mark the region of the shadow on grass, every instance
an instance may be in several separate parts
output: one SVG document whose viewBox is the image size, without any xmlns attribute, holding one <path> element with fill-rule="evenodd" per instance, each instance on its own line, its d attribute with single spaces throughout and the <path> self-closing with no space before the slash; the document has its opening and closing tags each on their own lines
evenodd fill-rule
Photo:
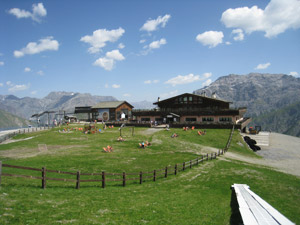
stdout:
<svg viewBox="0 0 300 225">
<path fill-rule="evenodd" d="M 231 198 L 231 202 L 230 204 L 231 208 L 230 225 L 238 225 L 243 224 L 243 223 L 239 209 L 239 205 L 238 204 L 236 194 L 234 190 L 235 189 L 231 189 L 232 191 Z"/>
</svg>

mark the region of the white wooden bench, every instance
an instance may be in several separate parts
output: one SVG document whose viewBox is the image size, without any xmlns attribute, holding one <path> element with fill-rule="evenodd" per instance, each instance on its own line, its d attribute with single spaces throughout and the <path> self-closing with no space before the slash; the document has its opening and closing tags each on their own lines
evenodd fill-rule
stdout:
<svg viewBox="0 0 300 225">
<path fill-rule="evenodd" d="M 235 191 L 237 199 L 239 205 L 239 209 L 244 225 L 276 225 L 280 224 L 285 225 L 291 225 L 295 223 L 293 223 L 274 208 L 261 198 L 249 189 L 249 186 L 245 184 L 233 184 L 232 187 Z"/>
</svg>

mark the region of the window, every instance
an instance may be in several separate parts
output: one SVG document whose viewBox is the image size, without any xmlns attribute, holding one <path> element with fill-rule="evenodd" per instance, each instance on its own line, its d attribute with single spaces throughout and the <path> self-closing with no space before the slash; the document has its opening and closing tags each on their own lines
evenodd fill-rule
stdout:
<svg viewBox="0 0 300 225">
<path fill-rule="evenodd" d="M 214 118 L 212 117 L 202 117 L 202 122 L 213 122 L 214 120 Z"/>
<path fill-rule="evenodd" d="M 198 120 L 195 118 L 186 118 L 185 121 L 188 122 L 196 122 Z"/>
<path fill-rule="evenodd" d="M 191 96 L 189 96 L 189 101 L 192 102 L 193 101 L 193 97 Z"/>
<path fill-rule="evenodd" d="M 150 118 L 141 118 L 141 121 L 150 121 Z"/>
<path fill-rule="evenodd" d="M 187 97 L 184 97 L 183 99 L 184 103 L 187 103 Z"/>
<path fill-rule="evenodd" d="M 232 122 L 232 118 L 230 117 L 220 117 L 219 120 L 219 122 Z"/>
</svg>

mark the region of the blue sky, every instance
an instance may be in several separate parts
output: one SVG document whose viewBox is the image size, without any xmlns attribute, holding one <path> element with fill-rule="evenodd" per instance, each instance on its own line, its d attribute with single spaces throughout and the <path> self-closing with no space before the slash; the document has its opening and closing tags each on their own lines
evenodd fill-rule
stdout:
<svg viewBox="0 0 300 225">
<path fill-rule="evenodd" d="M 300 77 L 300 0 L 268 0 L 250 1 L 246 0 L 176 1 L 172 0 L 158 1 L 128 0 L 108 1 L 94 0 L 86 1 L 56 0 L 46 1 L 2 0 L 0 4 L 0 95 L 12 94 L 22 98 L 26 96 L 40 98 L 45 97 L 50 91 L 62 91 L 88 93 L 95 95 L 110 95 L 122 100 L 133 102 L 145 100 L 155 101 L 159 95 L 162 99 L 201 88 L 222 76 L 230 74 L 247 74 L 252 72 L 267 73 L 282 73 Z"/>
</svg>

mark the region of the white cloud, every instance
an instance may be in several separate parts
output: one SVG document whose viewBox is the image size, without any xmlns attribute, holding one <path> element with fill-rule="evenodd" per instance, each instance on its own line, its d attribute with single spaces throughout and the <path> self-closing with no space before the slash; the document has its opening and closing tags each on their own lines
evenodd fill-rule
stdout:
<svg viewBox="0 0 300 225">
<path fill-rule="evenodd" d="M 120 61 L 124 60 L 126 58 L 118 51 L 120 50 L 112 50 L 111 52 L 107 52 L 106 55 L 107 58 L 110 58 L 115 60 Z"/>
<path fill-rule="evenodd" d="M 142 30 L 150 32 L 157 30 L 159 27 L 163 27 L 163 29 L 166 25 L 166 24 L 171 17 L 171 15 L 167 14 L 166 15 L 162 17 L 160 16 L 159 15 L 157 19 L 150 20 L 150 19 L 146 21 L 146 23 L 142 26 L 140 30 Z"/>
<path fill-rule="evenodd" d="M 224 43 L 227 45 L 231 45 L 231 42 L 228 41 Z"/>
<path fill-rule="evenodd" d="M 169 93 L 164 93 L 160 94 L 160 97 L 164 99 L 165 98 L 167 98 L 175 96 L 178 94 L 178 90 L 174 90 L 176 91 L 167 92 Z"/>
<path fill-rule="evenodd" d="M 2 61 L 0 61 L 0 66 L 4 66 L 5 63 Z"/>
<path fill-rule="evenodd" d="M 291 72 L 288 74 L 296 77 L 300 76 L 299 75 L 299 73 L 295 71 Z"/>
<path fill-rule="evenodd" d="M 265 32 L 265 37 L 270 38 L 275 37 L 279 34 L 284 32 L 288 29 L 298 29 L 300 26 L 300 0 L 271 0 L 264 10 L 257 7 L 258 6 L 248 7 L 244 7 L 232 9 L 233 8 L 228 9 L 222 14 L 221 21 L 229 28 L 238 28 L 243 29 L 246 33 L 250 34 L 255 31 L 260 31 Z"/>
<path fill-rule="evenodd" d="M 147 40 L 143 39 L 138 42 L 141 44 L 147 42 L 145 41 Z"/>
<path fill-rule="evenodd" d="M 146 84 L 151 84 L 154 83 L 152 84 L 159 83 L 159 80 L 147 80 L 143 82 Z"/>
<path fill-rule="evenodd" d="M 35 21 L 37 22 L 41 22 L 41 18 L 46 16 L 47 14 L 47 12 L 45 8 L 44 7 L 43 3 L 39 3 L 37 4 L 33 4 L 32 7 L 32 12 L 27 11 L 22 9 L 17 8 L 13 8 L 8 11 L 8 13 L 13 15 L 17 17 L 18 19 L 25 18 L 30 18 Z"/>
<path fill-rule="evenodd" d="M 149 49 L 156 49 L 161 47 L 161 46 L 166 44 L 166 42 L 167 44 L 166 39 L 163 38 L 157 41 L 154 41 L 149 44 Z"/>
<path fill-rule="evenodd" d="M 32 95 L 36 95 L 37 93 L 37 91 L 32 91 L 31 93 Z"/>
<path fill-rule="evenodd" d="M 27 46 L 19 51 L 18 50 L 14 51 L 14 56 L 18 58 L 21 57 L 22 57 L 26 54 L 31 54 L 29 55 L 36 54 L 37 54 L 44 51 L 57 51 L 59 48 L 59 44 L 57 40 L 53 40 L 53 37 L 50 36 L 39 40 L 39 43 L 33 42 L 28 43 Z"/>
<path fill-rule="evenodd" d="M 109 85 L 107 84 L 105 84 L 105 88 L 109 88 Z"/>
<path fill-rule="evenodd" d="M 88 50 L 89 53 L 96 53 L 100 52 L 101 48 L 105 47 L 107 42 L 115 42 L 123 35 L 125 31 L 124 29 L 120 27 L 120 28 L 113 30 L 99 29 L 93 32 L 93 35 L 87 35 L 81 38 L 80 41 L 90 44 L 91 46 Z"/>
<path fill-rule="evenodd" d="M 3 83 L 0 83 L 0 87 L 3 87 Z"/>
<path fill-rule="evenodd" d="M 232 32 L 232 34 L 236 34 L 233 39 L 236 41 L 240 41 L 244 40 L 244 34 L 242 29 L 234 29 Z"/>
<path fill-rule="evenodd" d="M 121 42 L 118 46 L 119 49 L 121 49 L 125 48 L 125 45 L 122 43 Z"/>
<path fill-rule="evenodd" d="M 205 73 L 201 75 L 203 76 L 197 75 L 195 75 L 191 73 L 192 74 L 184 75 L 186 76 L 179 75 L 173 78 L 172 78 L 165 82 L 167 84 L 172 84 L 170 85 L 174 86 L 182 84 L 187 84 L 199 81 L 204 80 L 212 76 L 212 73 Z"/>
<path fill-rule="evenodd" d="M 108 71 L 112 70 L 114 65 L 114 60 L 112 59 L 108 59 L 110 58 L 102 57 L 104 58 L 100 58 L 95 61 L 93 65 L 102 67 L 103 68 Z"/>
<path fill-rule="evenodd" d="M 261 64 L 258 65 L 254 68 L 257 70 L 267 69 L 271 64 L 272 63 L 267 62 L 269 63 Z"/>
<path fill-rule="evenodd" d="M 206 79 L 212 76 L 212 73 L 210 72 L 205 73 L 203 75 L 204 79 Z"/>
<path fill-rule="evenodd" d="M 131 97 L 131 94 L 127 93 L 123 94 L 124 97 Z"/>
<path fill-rule="evenodd" d="M 24 72 L 30 72 L 31 70 L 31 68 L 27 67 L 24 69 Z"/>
<path fill-rule="evenodd" d="M 12 84 L 8 85 L 11 87 L 8 89 L 8 91 L 13 92 L 21 91 L 29 89 L 30 85 L 31 84 L 26 85 L 26 84 L 17 85 Z"/>
<path fill-rule="evenodd" d="M 112 70 L 114 66 L 116 61 L 121 61 L 125 59 L 125 57 L 118 51 L 120 50 L 114 50 L 110 52 L 107 52 L 105 57 L 102 57 L 96 60 L 93 65 L 102 67 L 103 68 L 108 71 Z"/>
<path fill-rule="evenodd" d="M 12 82 L 11 81 L 7 81 L 6 84 L 6 85 L 11 86 L 12 86 Z"/>
<path fill-rule="evenodd" d="M 204 82 L 202 84 L 203 87 L 208 86 L 213 82 L 211 81 L 213 80 L 209 79 Z"/>
<path fill-rule="evenodd" d="M 45 73 L 41 70 L 37 72 L 38 75 L 43 76 L 44 74 Z"/>
<path fill-rule="evenodd" d="M 203 44 L 205 46 L 209 46 L 209 48 L 211 48 L 215 47 L 223 42 L 223 36 L 224 38 L 223 32 L 219 31 L 207 31 L 205 32 L 197 35 L 196 40 Z"/>
<path fill-rule="evenodd" d="M 112 88 L 120 88 L 120 85 L 116 84 L 114 84 L 113 83 Z"/>
</svg>

